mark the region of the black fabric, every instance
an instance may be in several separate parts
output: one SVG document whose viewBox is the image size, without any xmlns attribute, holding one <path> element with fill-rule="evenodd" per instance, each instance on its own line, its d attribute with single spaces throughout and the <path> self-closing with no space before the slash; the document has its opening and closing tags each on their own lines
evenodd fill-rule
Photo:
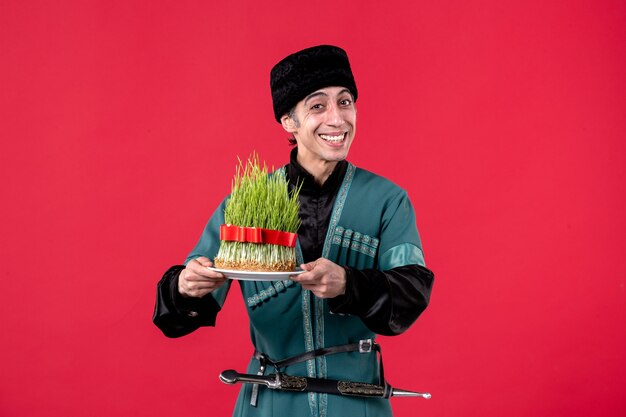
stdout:
<svg viewBox="0 0 626 417">
<path fill-rule="evenodd" d="M 313 261 L 321 257 L 333 207 L 339 189 L 346 173 L 348 164 L 346 161 L 340 161 L 323 185 L 319 185 L 315 180 L 297 161 L 297 147 L 291 151 L 290 163 L 286 168 L 287 177 L 289 181 L 291 190 L 302 184 L 299 196 L 300 204 L 299 214 L 302 224 L 298 232 L 298 236 L 305 263 Z"/>
<path fill-rule="evenodd" d="M 429 302 L 434 278 L 433 272 L 426 268 L 419 265 L 408 265 L 385 271 L 371 269 L 359 270 L 352 268 L 344 267 L 347 273 L 346 293 L 342 295 L 329 300 L 329 307 L 334 314 L 351 314 L 359 316 L 368 328 L 378 334 L 387 335 L 397 335 L 408 329 L 426 308 Z"/>
<path fill-rule="evenodd" d="M 216 317 L 221 308 L 209 293 L 202 298 L 184 297 L 178 292 L 178 276 L 185 267 L 184 265 L 176 265 L 167 270 L 157 285 L 157 294 L 155 308 L 153 316 L 153 323 L 168 337 L 174 338 L 183 336 L 192 332 L 202 326 L 214 326 Z"/>
<path fill-rule="evenodd" d="M 327 45 L 320 45 L 299 51 L 286 57 L 273 67 L 270 73 L 270 82 L 275 118 L 280 124 L 280 118 L 298 103 L 308 95 L 321 88 L 333 86 L 339 86 L 349 88 L 356 103 L 358 93 L 346 51 L 338 47 Z"/>
</svg>

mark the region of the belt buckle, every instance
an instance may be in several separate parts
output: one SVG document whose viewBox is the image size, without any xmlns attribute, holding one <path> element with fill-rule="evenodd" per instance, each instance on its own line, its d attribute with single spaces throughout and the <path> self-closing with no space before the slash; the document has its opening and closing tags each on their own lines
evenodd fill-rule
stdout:
<svg viewBox="0 0 626 417">
<path fill-rule="evenodd" d="M 372 339 L 365 339 L 359 341 L 359 353 L 368 353 L 372 351 L 372 348 L 373 344 Z"/>
</svg>

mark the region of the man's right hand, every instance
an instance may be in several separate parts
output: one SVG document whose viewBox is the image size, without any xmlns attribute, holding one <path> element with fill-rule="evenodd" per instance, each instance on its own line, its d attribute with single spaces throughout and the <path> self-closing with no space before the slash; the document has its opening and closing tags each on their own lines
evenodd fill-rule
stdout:
<svg viewBox="0 0 626 417">
<path fill-rule="evenodd" d="M 221 273 L 207 269 L 213 265 L 207 257 L 200 257 L 188 262 L 185 269 L 180 272 L 178 283 L 178 292 L 184 297 L 202 297 L 220 287 L 226 282 L 227 278 Z"/>
</svg>

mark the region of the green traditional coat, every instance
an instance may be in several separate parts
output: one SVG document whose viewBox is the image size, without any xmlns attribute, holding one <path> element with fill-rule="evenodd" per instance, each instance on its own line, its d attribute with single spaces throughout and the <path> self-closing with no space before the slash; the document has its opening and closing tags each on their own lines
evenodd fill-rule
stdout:
<svg viewBox="0 0 626 417">
<path fill-rule="evenodd" d="M 412 206 L 405 191 L 386 179 L 349 164 L 346 174 L 335 201 L 322 256 L 338 264 L 359 269 L 373 268 L 383 270 L 414 264 L 424 265 L 424 259 Z M 316 297 L 291 280 L 269 282 L 255 281 L 239 281 L 249 314 L 251 340 L 256 350 L 275 360 L 283 359 L 320 348 L 359 342 L 376 336 L 357 316 L 331 314 L 327 301 Z M 247 384 L 242 387 L 233 416 L 292 416 L 331 417 L 372 416 L 383 417 L 392 415 L 389 399 L 335 396 L 324 394 L 283 392 L 260 387 L 257 406 L 250 406 L 252 386 Z M 378 383 L 378 361 L 375 353 L 350 352 L 324 356 L 288 367 L 283 371 L 290 375 Z M 224 223 L 224 203 L 215 212 L 207 225 L 199 242 L 186 261 L 202 256 L 214 259 L 219 247 L 219 226 Z M 212 294 L 219 305 L 223 304 L 232 281 Z M 256 375 L 259 369 L 259 362 L 252 358 L 247 371 Z M 303 259 L 298 249 L 299 263 Z M 271 366 L 265 373 L 273 373 Z"/>
</svg>

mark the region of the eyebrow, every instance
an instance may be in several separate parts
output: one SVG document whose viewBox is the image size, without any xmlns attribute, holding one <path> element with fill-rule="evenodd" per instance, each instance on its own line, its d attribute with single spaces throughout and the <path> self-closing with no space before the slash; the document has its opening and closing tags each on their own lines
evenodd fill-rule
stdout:
<svg viewBox="0 0 626 417">
<path fill-rule="evenodd" d="M 312 99 L 318 96 L 327 96 L 327 94 L 323 92 L 319 91 L 317 92 L 315 92 L 307 96 L 304 101 L 305 105 L 310 99 Z"/>
<path fill-rule="evenodd" d="M 309 100 L 319 96 L 327 96 L 326 92 L 318 91 L 308 95 L 304 100 L 305 105 Z M 347 92 L 349 94 L 352 96 L 352 94 L 348 88 L 344 88 L 337 94 L 338 96 Z"/>
</svg>

